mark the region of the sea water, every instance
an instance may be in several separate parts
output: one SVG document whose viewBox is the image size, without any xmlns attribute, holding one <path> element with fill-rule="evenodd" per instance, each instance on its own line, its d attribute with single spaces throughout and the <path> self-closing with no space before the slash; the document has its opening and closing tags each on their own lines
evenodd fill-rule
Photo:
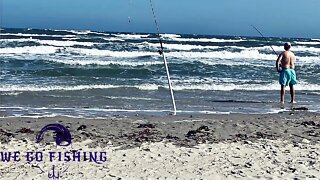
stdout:
<svg viewBox="0 0 320 180">
<path fill-rule="evenodd" d="M 172 106 L 162 56 L 157 53 L 160 46 L 156 34 L 126 33 L 67 30 L 27 29 L 17 29 L 5 28 L 0 31 L 0 83 L 0 117 L 48 117 L 59 116 L 97 118 L 113 115 L 144 114 L 167 114 L 172 110 Z M 280 87 L 278 80 L 278 74 L 275 68 L 276 56 L 264 38 L 256 37 L 167 34 L 162 34 L 165 55 L 167 56 L 178 113 L 276 113 L 283 110 L 279 109 Z M 292 43 L 292 50 L 297 57 L 296 70 L 298 83 L 295 87 L 297 106 L 303 106 L 308 108 L 312 111 L 320 112 L 320 39 L 290 38 L 270 38 L 268 40 L 278 54 L 283 50 L 283 43 L 288 41 Z M 290 101 L 289 91 L 287 91 L 286 102 Z M 286 110 L 291 109 L 286 103 Z"/>
</svg>

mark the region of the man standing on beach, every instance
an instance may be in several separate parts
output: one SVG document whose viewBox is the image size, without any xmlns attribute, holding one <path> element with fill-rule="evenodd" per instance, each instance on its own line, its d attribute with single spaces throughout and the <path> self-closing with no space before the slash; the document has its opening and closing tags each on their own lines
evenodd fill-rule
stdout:
<svg viewBox="0 0 320 180">
<path fill-rule="evenodd" d="M 295 93 L 293 85 L 297 84 L 296 75 L 294 68 L 295 66 L 296 58 L 294 54 L 290 50 L 291 46 L 292 45 L 288 42 L 284 44 L 284 47 L 285 51 L 284 51 L 279 55 L 277 60 L 276 63 L 276 68 L 279 73 L 280 73 L 279 82 L 281 86 L 281 95 L 280 99 L 281 107 L 284 108 L 285 87 L 289 85 L 290 89 L 291 99 L 290 103 L 295 103 Z"/>
</svg>

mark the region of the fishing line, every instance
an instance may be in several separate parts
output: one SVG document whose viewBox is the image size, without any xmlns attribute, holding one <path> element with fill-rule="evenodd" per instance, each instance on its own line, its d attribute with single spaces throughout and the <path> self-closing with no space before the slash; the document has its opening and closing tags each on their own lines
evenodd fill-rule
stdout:
<svg viewBox="0 0 320 180">
<path fill-rule="evenodd" d="M 160 34 L 160 29 L 158 24 L 157 19 L 155 14 L 153 5 L 152 0 L 148 0 L 150 1 L 150 4 L 152 12 L 155 25 L 156 25 L 157 33 L 159 40 L 159 41 L 161 48 L 159 51 L 160 55 L 163 53 L 163 45 L 162 40 Z"/>
<path fill-rule="evenodd" d="M 133 13 L 133 9 L 135 9 L 131 6 L 133 6 L 133 0 L 129 0 L 129 10 L 128 23 L 131 23 L 133 19 L 132 20 Z"/>
<path fill-rule="evenodd" d="M 266 42 L 271 48 L 276 56 L 278 56 L 278 55 L 275 51 L 272 46 L 262 33 L 258 30 L 255 26 L 251 25 L 264 39 Z"/>
</svg>

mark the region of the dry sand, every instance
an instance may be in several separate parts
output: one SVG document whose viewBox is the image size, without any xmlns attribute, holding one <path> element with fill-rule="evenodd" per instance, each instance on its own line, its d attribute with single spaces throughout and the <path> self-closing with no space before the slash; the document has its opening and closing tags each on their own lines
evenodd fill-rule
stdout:
<svg viewBox="0 0 320 180">
<path fill-rule="evenodd" d="M 25 161 L 15 162 L 1 162 L 0 179 L 48 179 L 48 173 L 52 173 L 52 165 L 56 166 L 56 173 L 60 171 L 60 179 L 158 179 L 254 179 L 320 179 L 320 114 L 300 111 L 302 112 L 287 112 L 278 114 L 250 115 L 233 114 L 229 115 L 166 116 L 162 117 L 143 116 L 127 117 L 115 117 L 98 120 L 94 119 L 76 119 L 60 117 L 39 119 L 27 118 L 0 118 L 0 133 L 1 137 L 0 152 L 11 151 L 25 152 L 30 151 L 40 151 L 45 154 L 51 151 L 107 151 L 107 161 L 102 164 L 98 164 L 91 162 L 50 162 L 46 161 L 29 163 Z M 51 133 L 47 133 L 43 142 L 39 144 L 35 144 L 35 136 L 42 127 L 51 123 L 60 123 L 69 128 L 73 138 L 72 146 L 64 147 L 56 147 Z M 22 154 L 21 158 L 26 159 Z"/>
</svg>

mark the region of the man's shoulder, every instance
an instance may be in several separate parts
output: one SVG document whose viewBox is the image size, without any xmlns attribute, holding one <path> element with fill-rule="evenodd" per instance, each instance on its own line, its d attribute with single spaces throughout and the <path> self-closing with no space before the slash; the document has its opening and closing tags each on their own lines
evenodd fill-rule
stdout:
<svg viewBox="0 0 320 180">
<path fill-rule="evenodd" d="M 281 54 L 281 55 L 286 56 L 288 56 L 289 52 L 287 51 L 283 51 Z"/>
<path fill-rule="evenodd" d="M 291 51 L 290 50 L 290 55 L 294 57 L 295 57 L 295 54 Z"/>
<path fill-rule="evenodd" d="M 295 54 L 291 51 L 284 51 L 280 54 L 287 55 L 295 56 L 293 55 Z"/>
</svg>

